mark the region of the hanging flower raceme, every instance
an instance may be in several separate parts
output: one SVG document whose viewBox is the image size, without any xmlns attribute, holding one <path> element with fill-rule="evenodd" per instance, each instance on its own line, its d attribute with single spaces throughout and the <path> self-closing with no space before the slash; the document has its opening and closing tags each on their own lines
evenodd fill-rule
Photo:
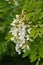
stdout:
<svg viewBox="0 0 43 65">
<path fill-rule="evenodd" d="M 30 34 L 29 36 L 31 28 L 30 29 L 28 23 L 26 23 L 27 21 L 27 16 L 26 18 L 25 14 L 20 14 L 22 15 L 16 15 L 16 19 L 13 20 L 11 24 L 11 28 L 10 33 L 11 33 L 13 37 L 11 37 L 11 41 L 15 42 L 16 46 L 15 47 L 16 52 L 18 52 L 18 54 L 21 54 L 22 50 L 24 53 L 26 50 L 30 50 L 28 41 L 32 41 L 34 40 L 30 39 Z"/>
</svg>

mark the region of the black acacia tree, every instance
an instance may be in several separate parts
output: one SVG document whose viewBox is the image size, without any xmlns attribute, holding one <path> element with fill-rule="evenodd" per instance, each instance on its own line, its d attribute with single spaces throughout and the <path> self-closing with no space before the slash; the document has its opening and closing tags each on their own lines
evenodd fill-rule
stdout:
<svg viewBox="0 0 43 65">
<path fill-rule="evenodd" d="M 0 57 L 4 54 L 6 53 L 7 54 L 12 56 L 15 55 L 16 52 L 18 52 L 18 54 L 22 53 L 23 55 L 23 57 L 27 57 L 26 56 L 30 58 L 30 62 L 32 62 L 36 61 L 36 65 L 39 65 L 39 62 L 42 58 L 43 60 L 43 0 L 0 0 Z M 19 31 L 20 33 L 24 33 L 22 37 L 21 36 L 20 34 L 19 36 Z M 15 34 L 18 29 L 17 35 L 16 37 Z M 22 39 L 22 38 L 25 40 L 24 42 Z M 22 30 L 22 32 L 20 31 L 21 30 Z M 19 40 L 19 44 L 18 42 Z M 24 43 L 25 41 L 25 45 Z M 18 44 L 18 48 L 17 46 Z M 15 48 L 16 46 L 16 50 Z M 20 28 L 20 30 L 19 29 Z"/>
</svg>

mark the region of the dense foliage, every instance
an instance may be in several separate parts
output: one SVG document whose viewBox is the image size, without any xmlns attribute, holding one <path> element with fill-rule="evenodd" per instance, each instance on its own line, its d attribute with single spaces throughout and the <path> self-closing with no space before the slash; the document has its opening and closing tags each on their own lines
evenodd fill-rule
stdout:
<svg viewBox="0 0 43 65">
<path fill-rule="evenodd" d="M 39 65 L 39 62 L 42 58 L 43 60 L 43 0 L 0 0 L 0 58 L 1 58 L 3 54 L 7 54 L 12 56 L 16 54 L 15 47 L 15 43 L 12 41 L 11 40 L 12 35 L 10 34 L 9 33 L 9 32 L 11 28 L 11 26 L 10 25 L 14 18 L 16 18 L 16 15 L 21 15 L 23 10 L 23 15 L 24 13 L 27 18 L 27 21 L 25 21 L 25 24 L 29 24 L 31 26 L 28 28 L 31 28 L 30 33 L 30 37 L 33 41 L 31 43 L 29 39 L 28 41 L 28 45 L 29 43 L 30 50 L 25 50 L 27 51 L 23 53 L 22 51 L 23 58 L 27 56 L 30 58 L 30 62 L 32 62 L 36 61 L 36 65 Z M 42 63 L 41 65 L 43 65 Z"/>
</svg>

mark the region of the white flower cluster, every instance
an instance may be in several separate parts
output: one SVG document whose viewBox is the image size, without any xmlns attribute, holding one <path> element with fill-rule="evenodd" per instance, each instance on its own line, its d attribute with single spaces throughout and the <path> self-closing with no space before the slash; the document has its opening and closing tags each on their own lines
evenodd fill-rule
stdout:
<svg viewBox="0 0 43 65">
<path fill-rule="evenodd" d="M 30 50 L 28 42 L 28 40 L 33 41 L 29 38 L 31 37 L 29 36 L 31 28 L 28 28 L 27 30 L 28 24 L 25 24 L 27 18 L 25 18 L 27 17 L 23 14 L 19 15 L 16 15 L 16 20 L 15 18 L 11 24 L 11 28 L 10 33 L 12 33 L 13 37 L 12 36 L 11 40 L 16 43 L 15 49 L 17 53 L 18 51 L 18 54 L 21 54 L 22 50 L 24 53 L 26 50 Z"/>
<path fill-rule="evenodd" d="M 18 6 L 18 2 L 15 0 L 6 0 L 10 5 L 11 1 L 13 1 L 14 2 L 16 6 Z"/>
</svg>

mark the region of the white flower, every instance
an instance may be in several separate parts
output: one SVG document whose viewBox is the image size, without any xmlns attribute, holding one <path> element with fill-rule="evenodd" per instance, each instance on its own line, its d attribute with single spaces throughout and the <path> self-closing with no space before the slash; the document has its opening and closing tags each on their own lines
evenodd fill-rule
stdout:
<svg viewBox="0 0 43 65">
<path fill-rule="evenodd" d="M 16 0 L 14 1 L 16 6 L 18 6 L 18 2 Z"/>
<path fill-rule="evenodd" d="M 27 30 L 30 35 L 30 30 L 33 28 L 30 28 Z"/>
<path fill-rule="evenodd" d="M 11 29 L 10 33 L 11 31 L 13 36 L 17 36 L 18 29 L 17 28 Z"/>
<path fill-rule="evenodd" d="M 19 21 L 16 20 L 18 19 L 14 19 L 11 24 L 12 26 Z"/>
<path fill-rule="evenodd" d="M 33 39 L 29 39 L 30 42 L 33 42 Z"/>
<path fill-rule="evenodd" d="M 11 23 L 11 30 L 10 30 L 10 33 L 12 33 L 13 37 L 11 38 L 12 41 L 15 42 L 16 46 L 15 47 L 16 52 L 18 52 L 18 54 L 21 54 L 21 51 L 25 52 L 26 50 L 30 50 L 28 43 L 26 42 L 29 41 L 29 40 L 32 41 L 30 38 L 30 36 L 29 36 L 31 28 L 28 28 L 28 30 L 27 30 L 28 24 L 25 24 L 25 21 L 26 21 L 26 16 L 25 15 L 23 15 L 23 12 L 22 15 L 16 15 L 16 19 L 13 20 L 13 22 Z M 22 17 L 22 16 L 24 16 Z M 27 33 L 27 32 L 29 32 Z M 29 34 L 28 33 L 29 33 Z"/>
<path fill-rule="evenodd" d="M 25 35 L 25 30 L 21 30 L 19 33 L 19 35 L 20 37 L 24 37 Z"/>
<path fill-rule="evenodd" d="M 28 44 L 27 46 L 27 50 L 30 50 L 30 48 Z"/>
<path fill-rule="evenodd" d="M 21 51 L 18 51 L 19 56 L 21 53 Z"/>
<path fill-rule="evenodd" d="M 26 49 L 23 49 L 23 52 L 26 52 Z"/>
<path fill-rule="evenodd" d="M 14 41 L 14 37 L 13 38 L 12 36 L 11 41 Z"/>
<path fill-rule="evenodd" d="M 16 15 L 17 20 L 19 17 L 19 15 Z"/>
<path fill-rule="evenodd" d="M 30 38 L 30 36 L 28 35 L 26 37 L 28 41 Z"/>
<path fill-rule="evenodd" d="M 5 1 L 9 1 L 11 0 L 7 0 Z"/>
<path fill-rule="evenodd" d="M 17 53 L 18 51 L 18 54 L 21 54 L 21 52 L 19 48 L 19 44 L 16 44 L 15 49 Z"/>
<path fill-rule="evenodd" d="M 23 44 L 24 43 L 20 44 L 20 47 L 24 46 L 23 45 Z"/>
</svg>

